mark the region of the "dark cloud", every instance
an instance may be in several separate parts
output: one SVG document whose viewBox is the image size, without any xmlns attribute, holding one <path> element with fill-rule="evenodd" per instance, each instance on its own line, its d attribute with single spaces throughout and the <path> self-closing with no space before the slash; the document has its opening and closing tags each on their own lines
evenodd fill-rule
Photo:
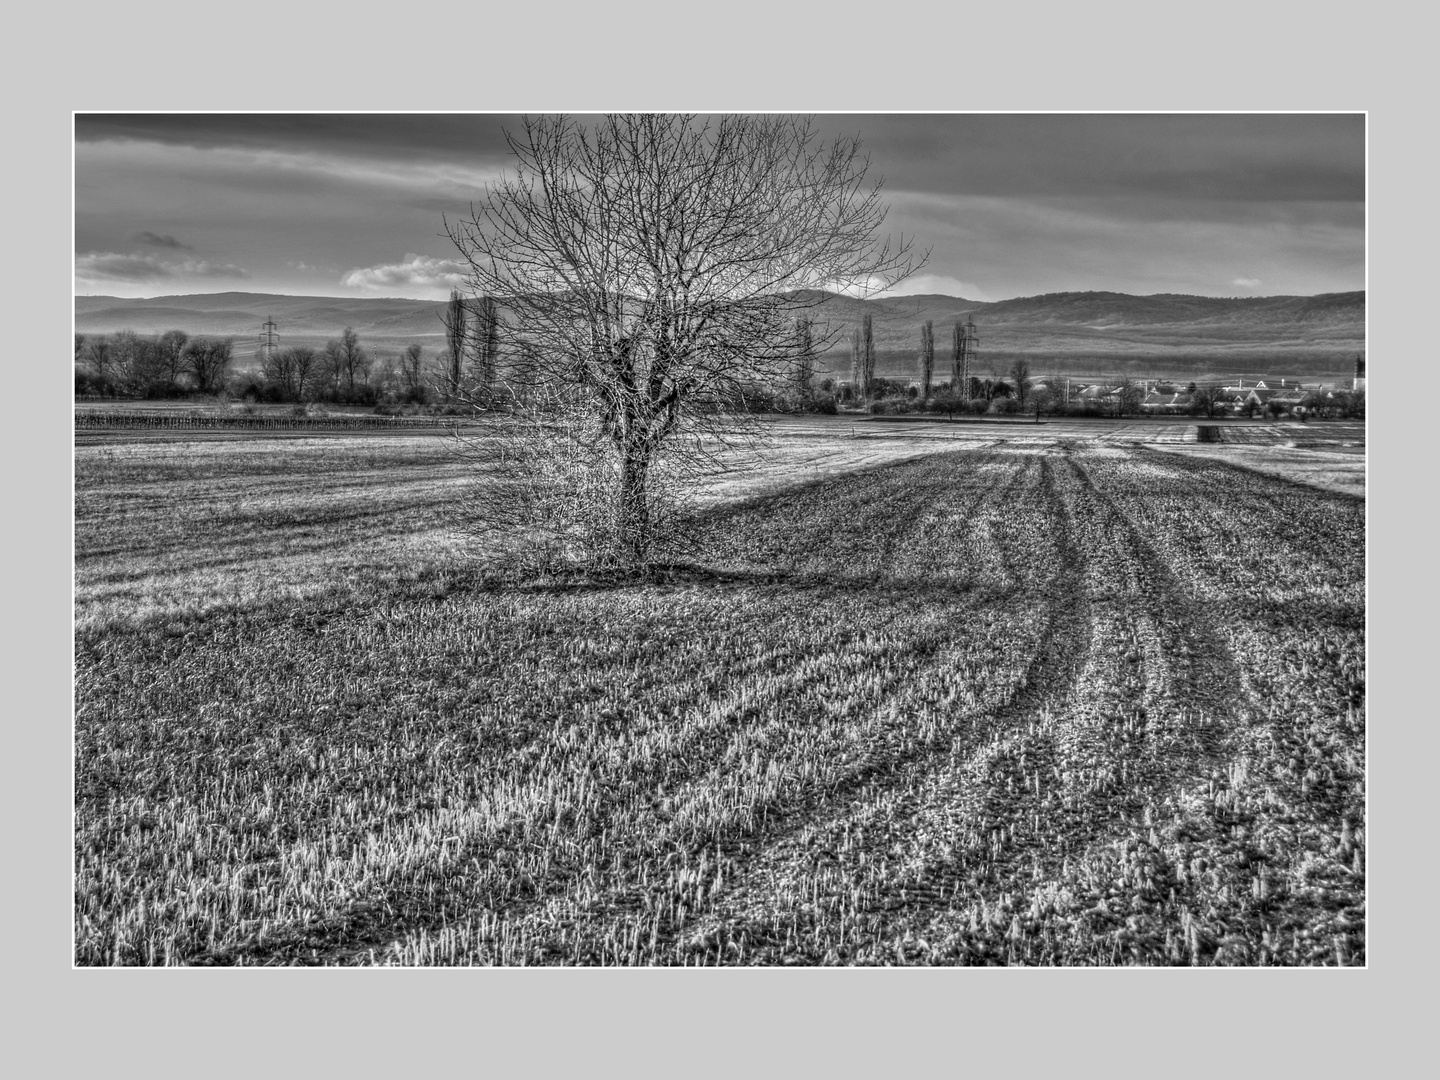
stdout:
<svg viewBox="0 0 1440 1080">
<path fill-rule="evenodd" d="M 891 189 L 978 195 L 1031 196 L 1141 195 L 1209 200 L 1360 201 L 1365 194 L 1363 113 L 1340 114 L 823 114 L 814 118 L 822 138 L 857 136 Z M 522 117 L 496 114 L 115 114 L 77 114 L 77 141 L 131 140 L 207 148 L 225 147 L 355 156 L 384 160 L 495 161 L 509 157 L 503 130 L 521 131 Z"/>
<path fill-rule="evenodd" d="M 1365 196 L 1365 118 L 1356 114 L 984 114 L 823 116 L 817 122 L 826 133 L 857 135 L 890 189 L 975 195 L 1084 197 L 1133 195 L 1198 200 L 1253 200 L 1362 201 Z"/>
<path fill-rule="evenodd" d="M 77 114 L 74 125 L 78 142 L 136 141 L 189 146 L 204 149 L 226 147 L 255 150 L 337 154 L 385 159 L 483 159 L 507 155 L 503 129 L 519 130 L 520 117 L 489 114 Z"/>
<path fill-rule="evenodd" d="M 148 231 L 140 231 L 133 236 L 134 241 L 146 245 L 176 250 L 190 251 L 194 249 L 183 243 L 172 235 L 167 234 L 163 235 Z"/>
<path fill-rule="evenodd" d="M 190 277 L 245 278 L 250 275 L 242 268 L 228 264 L 216 264 L 203 260 L 187 259 L 176 261 L 165 260 L 155 255 L 128 254 L 94 251 L 76 255 L 75 273 L 78 280 L 93 281 L 144 282 Z"/>
<path fill-rule="evenodd" d="M 1067 289 L 1231 293 L 1253 280 L 1268 292 L 1304 294 L 1362 288 L 1365 280 L 1365 116 L 1356 114 L 820 114 L 812 121 L 819 139 L 858 135 L 891 210 L 883 228 L 933 248 L 924 286 L 998 298 Z M 361 292 L 444 291 L 455 273 L 440 217 L 459 218 L 511 161 L 501 128 L 521 129 L 517 116 L 390 114 L 83 114 L 76 117 L 76 244 L 96 273 L 131 274 L 137 289 L 166 273 L 251 273 L 256 284 L 278 291 L 314 285 L 294 264 L 353 267 L 336 287 Z M 215 262 L 186 259 L 192 243 Z"/>
</svg>

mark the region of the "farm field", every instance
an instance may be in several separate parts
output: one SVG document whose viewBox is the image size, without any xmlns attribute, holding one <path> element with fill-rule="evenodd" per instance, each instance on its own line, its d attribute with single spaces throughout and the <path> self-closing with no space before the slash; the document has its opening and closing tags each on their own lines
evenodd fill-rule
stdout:
<svg viewBox="0 0 1440 1080">
<path fill-rule="evenodd" d="M 1325 490 L 1364 496 L 1366 487 L 1366 463 L 1363 449 L 1336 448 L 1324 449 L 1307 449 L 1283 444 L 1272 446 L 1234 445 L 1221 447 L 1208 445 L 1190 446 L 1168 445 L 1161 447 L 1168 452 L 1196 458 L 1206 458 L 1294 481 Z"/>
<path fill-rule="evenodd" d="M 813 419 L 778 427 L 773 456 L 735 454 L 702 492 L 695 558 L 644 581 L 507 585 L 481 579 L 450 535 L 447 508 L 469 475 L 438 435 L 76 439 L 75 960 L 77 964 L 1012 964 L 1349 965 L 1365 963 L 1365 501 L 1197 454 L 1179 424 L 1138 423 L 1149 436 L 1092 426 L 913 428 Z"/>
</svg>

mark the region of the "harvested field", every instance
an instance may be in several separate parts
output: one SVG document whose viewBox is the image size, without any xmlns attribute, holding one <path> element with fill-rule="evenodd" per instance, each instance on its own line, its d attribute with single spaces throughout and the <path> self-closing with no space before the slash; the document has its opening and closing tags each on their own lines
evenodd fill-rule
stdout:
<svg viewBox="0 0 1440 1080">
<path fill-rule="evenodd" d="M 480 582 L 445 541 L 442 510 L 463 474 L 434 437 L 134 443 L 78 447 L 76 458 L 76 960 L 78 964 L 762 964 L 1352 965 L 1365 963 L 1365 502 L 1204 458 L 1052 432 L 917 439 L 902 431 L 835 437 L 832 428 L 779 440 L 777 461 L 741 460 L 711 485 L 695 530 L 706 556 L 648 581 L 505 586 Z"/>
<path fill-rule="evenodd" d="M 1366 487 L 1366 461 L 1363 448 L 1306 449 L 1282 445 L 1263 446 L 1259 445 L 1181 446 L 1171 444 L 1156 448 L 1193 458 L 1207 458 L 1326 490 L 1364 497 Z"/>
</svg>

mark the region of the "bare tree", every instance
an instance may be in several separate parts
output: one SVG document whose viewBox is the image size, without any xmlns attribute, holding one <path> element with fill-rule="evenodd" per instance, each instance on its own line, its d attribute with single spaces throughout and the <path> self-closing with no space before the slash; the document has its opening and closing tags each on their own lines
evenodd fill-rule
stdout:
<svg viewBox="0 0 1440 1080">
<path fill-rule="evenodd" d="M 332 339 L 326 342 L 320 361 L 320 381 L 324 386 L 325 392 L 334 397 L 339 393 L 343 377 L 344 364 L 343 349 L 340 341 Z"/>
<path fill-rule="evenodd" d="M 1218 394 L 1215 388 L 1191 384 L 1193 388 L 1190 393 L 1190 410 L 1192 414 L 1212 418 L 1215 414 L 1218 403 Z"/>
<path fill-rule="evenodd" d="M 270 350 L 262 356 L 262 375 L 269 384 L 279 390 L 286 400 L 295 400 L 293 377 L 293 367 L 288 350 Z"/>
<path fill-rule="evenodd" d="M 265 378 L 279 388 L 288 401 L 303 401 L 313 386 L 319 366 L 317 355 L 312 347 L 297 346 L 273 352 L 265 359 L 264 368 Z"/>
<path fill-rule="evenodd" d="M 77 366 L 81 363 L 86 341 L 85 335 L 77 332 L 74 336 L 75 340 L 75 362 Z"/>
<path fill-rule="evenodd" d="M 424 385 L 423 347 L 416 342 L 408 345 L 402 357 L 401 364 L 401 373 L 405 388 L 408 392 L 413 393 L 421 389 Z"/>
<path fill-rule="evenodd" d="M 463 297 L 458 290 L 452 289 L 449 301 L 441 316 L 445 327 L 446 339 L 445 369 L 440 389 L 445 400 L 454 400 L 460 396 L 463 384 L 464 362 L 468 329 L 468 310 Z"/>
<path fill-rule="evenodd" d="M 815 372 L 814 319 L 802 316 L 795 320 L 796 350 L 794 377 L 795 387 L 803 399 L 810 399 L 813 394 L 813 380 Z"/>
<path fill-rule="evenodd" d="M 402 378 L 397 357 L 376 353 L 367 353 L 369 362 L 366 375 L 362 383 L 372 386 L 381 394 L 391 394 L 397 392 L 401 386 Z"/>
<path fill-rule="evenodd" d="M 920 378 L 920 392 L 922 401 L 929 399 L 934 370 L 935 349 L 934 344 L 933 320 L 926 320 L 921 329 L 921 345 L 919 358 Z"/>
<path fill-rule="evenodd" d="M 469 371 L 469 393 L 482 400 L 488 397 L 492 391 L 498 371 L 499 355 L 500 319 L 498 306 L 491 296 L 482 296 L 473 304 L 471 359 Z"/>
<path fill-rule="evenodd" d="M 123 330 L 116 333 L 111 340 L 109 353 L 110 379 L 128 394 L 138 397 L 149 397 L 158 391 L 163 393 L 174 380 L 161 338 L 141 336 L 132 330 Z"/>
<path fill-rule="evenodd" d="M 183 356 L 185 347 L 190 337 L 184 330 L 172 329 L 161 335 L 157 342 L 157 363 L 166 381 L 172 384 L 178 383 L 185 368 Z"/>
<path fill-rule="evenodd" d="M 1127 377 L 1122 379 L 1116 393 L 1117 407 L 1121 418 L 1137 411 L 1144 396 L 1143 386 L 1132 379 Z"/>
<path fill-rule="evenodd" d="M 225 338 L 194 337 L 190 339 L 185 346 L 184 355 L 186 366 L 195 379 L 198 389 L 203 393 L 215 393 L 224 387 L 225 377 L 233 356 L 233 339 Z"/>
<path fill-rule="evenodd" d="M 359 344 L 358 335 L 352 328 L 347 326 L 343 330 L 339 345 L 339 363 L 346 390 L 353 393 L 358 385 L 364 385 L 367 381 L 371 362 L 365 351 Z"/>
<path fill-rule="evenodd" d="M 620 506 L 614 496 L 620 482 L 621 459 L 602 450 L 608 437 L 584 387 L 551 382 L 527 388 L 524 408 L 493 408 L 483 423 L 455 428 L 456 444 L 462 458 L 478 464 L 471 495 L 452 504 L 458 530 L 476 542 L 485 558 L 526 573 L 563 570 L 579 564 L 591 570 L 613 570 L 634 566 L 635 556 L 619 542 Z M 682 486 L 693 462 L 662 447 L 651 462 L 647 526 L 652 547 L 666 552 L 685 548 L 692 533 L 684 515 L 692 508 Z"/>
<path fill-rule="evenodd" d="M 614 505 L 618 543 L 633 562 L 650 556 L 650 474 L 661 448 L 702 450 L 699 434 L 723 430 L 722 415 L 742 403 L 748 385 L 793 371 L 796 338 L 784 330 L 798 308 L 821 302 L 832 291 L 858 292 L 887 287 L 915 268 L 904 239 L 895 251 L 876 235 L 886 213 L 854 139 L 819 147 L 809 121 L 787 116 L 728 115 L 707 123 L 682 115 L 607 115 L 586 129 L 569 117 L 525 118 L 522 132 L 506 138 L 518 161 L 516 176 L 498 182 L 464 220 L 445 226 L 471 270 L 466 284 L 474 295 L 494 297 L 506 310 L 505 343 L 520 388 L 550 385 L 576 388 L 615 464 Z"/>
<path fill-rule="evenodd" d="M 115 332 L 111 338 L 109 352 L 112 380 L 129 393 L 135 393 L 140 389 L 143 382 L 143 344 L 138 334 L 134 330 L 125 329 Z"/>
<path fill-rule="evenodd" d="M 289 348 L 291 371 L 297 401 L 306 401 L 312 395 L 319 378 L 321 365 L 320 358 L 313 348 L 300 346 Z"/>
<path fill-rule="evenodd" d="M 168 364 L 162 354 L 160 340 L 157 336 L 141 338 L 137 341 L 132 367 L 131 383 L 133 392 L 140 396 L 150 396 L 157 393 L 167 394 L 169 390 Z"/>
<path fill-rule="evenodd" d="M 850 350 L 851 364 L 850 363 L 851 383 L 854 393 L 859 400 L 864 401 L 865 395 L 862 391 L 864 380 L 863 341 L 861 328 L 857 325 L 851 332 Z"/>
<path fill-rule="evenodd" d="M 1018 405 L 1023 409 L 1027 401 L 1032 383 L 1030 364 L 1023 358 L 1017 358 L 1012 364 L 1010 371 L 1010 376 L 1013 381 Z"/>
<path fill-rule="evenodd" d="M 1053 415 L 1057 413 L 1061 405 L 1062 400 L 1060 395 L 1048 384 L 1033 389 L 1031 395 L 1031 401 L 1035 414 L 1037 424 L 1041 415 Z"/>
<path fill-rule="evenodd" d="M 88 339 L 86 346 L 86 358 L 94 372 L 96 379 L 103 383 L 112 382 L 111 346 L 109 341 L 103 334 Z"/>
<path fill-rule="evenodd" d="M 862 318 L 860 335 L 861 339 L 859 393 L 862 401 L 869 398 L 873 390 L 875 365 L 875 352 L 873 330 L 873 315 L 867 312 Z"/>
</svg>

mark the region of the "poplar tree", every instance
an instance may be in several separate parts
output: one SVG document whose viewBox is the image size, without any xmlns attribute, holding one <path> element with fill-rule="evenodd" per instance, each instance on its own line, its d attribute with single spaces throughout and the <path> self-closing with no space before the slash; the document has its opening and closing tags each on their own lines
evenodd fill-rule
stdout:
<svg viewBox="0 0 1440 1080">
<path fill-rule="evenodd" d="M 933 320 L 926 320 L 921 329 L 921 343 L 919 359 L 919 370 L 922 401 L 928 400 L 933 377 L 935 356 L 933 326 Z"/>
</svg>

